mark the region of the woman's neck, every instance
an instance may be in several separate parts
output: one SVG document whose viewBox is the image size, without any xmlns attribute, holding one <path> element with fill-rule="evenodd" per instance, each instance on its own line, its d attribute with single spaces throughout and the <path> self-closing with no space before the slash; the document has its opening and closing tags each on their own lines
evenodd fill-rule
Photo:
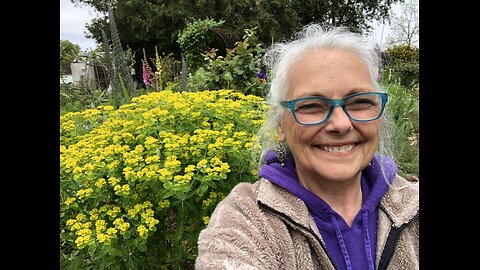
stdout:
<svg viewBox="0 0 480 270">
<path fill-rule="evenodd" d="M 353 221 L 353 220 L 362 206 L 362 198 L 361 179 L 359 174 L 354 180 L 340 182 L 336 181 L 310 181 L 303 179 L 299 176 L 300 184 L 315 194 L 323 200 L 335 211 L 341 216 L 350 227 Z"/>
</svg>

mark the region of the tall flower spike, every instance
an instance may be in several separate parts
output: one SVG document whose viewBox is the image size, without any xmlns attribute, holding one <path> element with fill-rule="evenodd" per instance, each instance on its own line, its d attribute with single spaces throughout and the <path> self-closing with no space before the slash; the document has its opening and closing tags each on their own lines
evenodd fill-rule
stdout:
<svg viewBox="0 0 480 270">
<path fill-rule="evenodd" d="M 142 76 L 145 86 L 151 86 L 152 84 L 152 72 L 147 60 L 145 50 L 143 49 L 144 56 L 142 60 Z"/>
</svg>

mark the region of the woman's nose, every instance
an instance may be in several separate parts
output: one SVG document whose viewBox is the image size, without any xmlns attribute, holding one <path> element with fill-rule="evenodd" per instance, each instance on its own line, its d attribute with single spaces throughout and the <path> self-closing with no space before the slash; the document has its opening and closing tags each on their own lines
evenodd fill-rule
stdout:
<svg viewBox="0 0 480 270">
<path fill-rule="evenodd" d="M 352 123 L 349 117 L 343 109 L 343 108 L 339 106 L 335 106 L 329 119 L 328 119 L 326 127 L 325 127 L 327 131 L 332 132 L 344 133 L 345 132 L 350 131 L 353 127 Z"/>
</svg>

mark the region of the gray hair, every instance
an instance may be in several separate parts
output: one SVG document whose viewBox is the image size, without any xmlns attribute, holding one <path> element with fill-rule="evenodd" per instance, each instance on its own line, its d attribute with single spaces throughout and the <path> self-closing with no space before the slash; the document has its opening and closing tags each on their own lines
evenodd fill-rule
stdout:
<svg viewBox="0 0 480 270">
<path fill-rule="evenodd" d="M 261 164 L 266 153 L 270 150 L 274 150 L 278 147 L 277 132 L 277 128 L 281 118 L 285 110 L 278 104 L 283 100 L 287 93 L 288 89 L 288 76 L 289 71 L 295 62 L 304 54 L 312 50 L 320 48 L 340 48 L 348 50 L 360 56 L 366 62 L 375 91 L 384 92 L 381 88 L 377 81 L 379 73 L 380 60 L 379 52 L 373 42 L 359 34 L 348 31 L 345 27 L 323 27 L 317 24 L 309 24 L 294 35 L 293 40 L 274 44 L 267 49 L 263 59 L 269 73 L 269 90 L 266 96 L 266 102 L 270 108 L 267 113 L 266 120 L 258 132 L 256 149 L 261 153 L 254 152 L 255 159 Z M 387 156 L 395 160 L 391 150 L 393 146 L 391 142 L 394 137 L 389 135 L 394 128 L 386 112 L 382 115 L 383 124 L 380 130 L 379 144 L 377 148 L 377 153 Z"/>
</svg>

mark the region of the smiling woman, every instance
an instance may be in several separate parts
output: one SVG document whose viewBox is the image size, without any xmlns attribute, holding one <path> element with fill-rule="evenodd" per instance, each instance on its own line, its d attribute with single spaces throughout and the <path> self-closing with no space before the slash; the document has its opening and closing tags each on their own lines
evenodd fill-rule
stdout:
<svg viewBox="0 0 480 270">
<path fill-rule="evenodd" d="M 289 42 L 275 44 L 267 50 L 265 58 L 272 78 L 267 99 L 271 109 L 259 134 L 262 150 L 258 180 L 254 183 L 240 183 L 216 207 L 205 230 L 199 236 L 196 269 L 387 269 L 419 269 L 419 204 L 418 183 L 412 183 L 400 176 L 393 156 L 386 155 L 388 142 L 390 121 L 384 110 L 389 97 L 378 84 L 379 56 L 374 44 L 366 38 L 340 27 L 324 28 L 315 24 L 307 26 Z"/>
</svg>

